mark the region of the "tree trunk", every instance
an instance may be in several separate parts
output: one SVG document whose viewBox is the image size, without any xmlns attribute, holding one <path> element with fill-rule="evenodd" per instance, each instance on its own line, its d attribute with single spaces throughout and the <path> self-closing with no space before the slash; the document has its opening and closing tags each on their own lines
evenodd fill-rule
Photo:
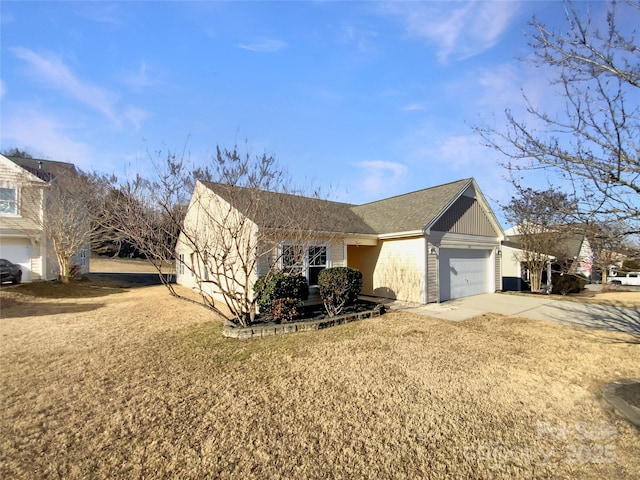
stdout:
<svg viewBox="0 0 640 480">
<path fill-rule="evenodd" d="M 69 283 L 70 279 L 70 259 L 62 257 L 58 257 L 58 261 L 60 270 L 60 281 L 63 283 Z"/>
<path fill-rule="evenodd" d="M 540 274 L 543 272 L 536 270 L 530 270 L 531 292 L 533 293 L 537 293 L 540 291 L 541 287 L 541 279 L 542 275 Z"/>
</svg>

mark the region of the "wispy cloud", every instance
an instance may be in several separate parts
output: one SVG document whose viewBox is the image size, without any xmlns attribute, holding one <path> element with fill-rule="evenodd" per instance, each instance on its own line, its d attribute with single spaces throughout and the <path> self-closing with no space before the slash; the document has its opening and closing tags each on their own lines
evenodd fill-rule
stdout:
<svg viewBox="0 0 640 480">
<path fill-rule="evenodd" d="M 284 49 L 288 46 L 287 43 L 281 40 L 269 38 L 259 38 L 255 42 L 238 44 L 238 48 L 239 48 L 255 52 L 266 53 L 275 53 L 280 51 Z"/>
<path fill-rule="evenodd" d="M 35 79 L 52 88 L 60 90 L 76 100 L 100 112 L 112 120 L 117 119 L 113 108 L 118 100 L 117 95 L 105 89 L 80 80 L 61 60 L 51 55 L 40 55 L 26 48 L 17 47 L 11 49 L 15 56 L 28 64 Z"/>
<path fill-rule="evenodd" d="M 137 130 L 139 130 L 142 122 L 149 117 L 149 114 L 145 111 L 139 108 L 132 106 L 126 107 L 123 113 L 124 117 L 132 123 Z"/>
<path fill-rule="evenodd" d="M 425 3 L 413 2 L 405 4 L 391 4 L 387 11 L 404 19 L 408 33 L 416 37 L 424 38 L 436 45 L 438 60 L 445 63 L 452 57 L 456 59 L 465 59 L 486 51 L 495 45 L 521 7 L 517 2 L 472 1 L 463 3 L 451 3 L 429 2 Z"/>
<path fill-rule="evenodd" d="M 52 159 L 71 162 L 83 169 L 96 168 L 92 163 L 94 159 L 91 150 L 86 144 L 76 141 L 69 137 L 64 126 L 54 118 L 34 110 L 21 110 L 19 115 L 11 115 L 3 119 L 2 137 L 1 139 L 3 147 L 14 146 L 32 151 L 37 155 L 42 155 Z"/>
<path fill-rule="evenodd" d="M 0 81 L 0 99 L 3 98 L 6 93 L 6 88 L 5 83 L 1 78 Z"/>
<path fill-rule="evenodd" d="M 367 52 L 371 50 L 374 40 L 378 37 L 378 33 L 374 30 L 370 28 L 366 28 L 358 27 L 352 24 L 342 26 L 342 37 L 348 42 L 355 45 L 360 52 Z"/>
<path fill-rule="evenodd" d="M 401 110 L 405 112 L 412 112 L 421 111 L 425 110 L 425 105 L 422 103 L 411 103 L 413 104 L 409 104 L 402 107 Z"/>
<path fill-rule="evenodd" d="M 47 87 L 62 91 L 69 97 L 86 106 L 100 113 L 116 124 L 120 125 L 122 117 L 131 119 L 132 117 L 126 113 L 122 114 L 118 111 L 118 104 L 121 96 L 112 91 L 82 80 L 67 66 L 58 58 L 52 55 L 42 55 L 26 48 L 16 47 L 11 49 L 13 54 L 28 65 L 30 73 L 33 79 Z M 143 118 L 140 114 L 142 110 L 138 109 L 136 117 L 138 122 Z"/>
<path fill-rule="evenodd" d="M 86 4 L 84 4 L 80 14 L 86 18 L 101 23 L 115 25 L 119 25 L 122 23 L 120 17 L 119 5 L 117 3 L 109 2 L 93 2 Z"/>
<path fill-rule="evenodd" d="M 375 160 L 370 161 L 364 161 L 356 163 L 355 166 L 359 168 L 359 175 L 360 179 L 358 185 L 362 197 L 372 199 L 380 196 L 401 183 L 406 179 L 408 171 L 406 165 L 394 162 Z"/>
<path fill-rule="evenodd" d="M 150 86 L 154 83 L 149 76 L 147 70 L 147 66 L 146 62 L 141 62 L 139 68 L 135 72 L 129 73 L 124 75 L 123 80 L 126 85 L 132 88 L 136 89 Z"/>
</svg>

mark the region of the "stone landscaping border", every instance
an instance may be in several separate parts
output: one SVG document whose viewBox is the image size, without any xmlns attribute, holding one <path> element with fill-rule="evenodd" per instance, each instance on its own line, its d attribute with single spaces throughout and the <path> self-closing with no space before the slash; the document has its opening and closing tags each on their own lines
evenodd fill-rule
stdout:
<svg viewBox="0 0 640 480">
<path fill-rule="evenodd" d="M 384 307 L 378 304 L 374 309 L 361 312 L 342 315 L 315 320 L 276 324 L 271 323 L 262 325 L 258 324 L 247 327 L 238 327 L 230 322 L 225 322 L 223 329 L 223 336 L 231 338 L 241 339 L 245 339 L 306 331 L 318 330 L 348 323 L 368 318 L 378 317 L 384 313 Z"/>
</svg>

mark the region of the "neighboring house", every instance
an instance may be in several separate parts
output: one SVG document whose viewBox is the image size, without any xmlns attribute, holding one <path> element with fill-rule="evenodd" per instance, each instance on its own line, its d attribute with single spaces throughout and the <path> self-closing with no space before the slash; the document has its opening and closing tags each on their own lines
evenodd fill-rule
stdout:
<svg viewBox="0 0 640 480">
<path fill-rule="evenodd" d="M 4 258 L 22 267 L 22 281 L 47 280 L 56 279 L 59 273 L 57 260 L 43 229 L 46 202 L 49 183 L 58 175 L 67 170 L 76 170 L 72 164 L 50 161 L 0 155 L 0 258 Z M 74 263 L 80 267 L 81 273 L 87 273 L 89 269 L 89 246 L 75 254 Z"/>
<path fill-rule="evenodd" d="M 319 205 L 318 212 L 309 228 L 317 233 L 299 270 L 308 280 L 313 293 L 320 269 L 345 265 L 360 270 L 363 275 L 363 294 L 425 304 L 501 290 L 501 244 L 504 232 L 474 179 L 470 178 L 362 205 L 356 205 L 290 196 L 299 206 L 298 211 L 307 211 Z M 207 229 L 206 221 L 196 213 L 200 205 L 207 210 L 213 198 L 215 203 L 233 201 L 225 185 L 198 182 L 185 222 L 185 228 Z M 177 248 L 177 283 L 194 288 L 199 288 L 189 269 L 202 268 L 192 264 L 194 249 L 181 233 Z M 277 229 L 278 225 L 269 224 L 268 215 L 260 219 L 250 219 L 253 225 L 246 231 L 253 235 L 259 229 Z M 265 192 L 261 201 L 267 211 L 283 195 Z M 283 240 L 280 249 L 283 264 L 287 262 L 289 249 L 295 247 Z M 259 262 L 252 281 L 262 275 Z"/>
<path fill-rule="evenodd" d="M 571 274 L 576 274 L 591 278 L 593 266 L 593 252 L 587 234 L 576 231 L 560 238 L 555 246 L 546 253 L 551 261 L 556 265 L 554 269 L 561 269 Z M 528 289 L 529 276 L 526 268 L 521 261 L 522 254 L 517 225 L 505 231 L 506 237 L 502 249 L 503 254 L 502 271 L 502 289 L 519 291 Z"/>
</svg>

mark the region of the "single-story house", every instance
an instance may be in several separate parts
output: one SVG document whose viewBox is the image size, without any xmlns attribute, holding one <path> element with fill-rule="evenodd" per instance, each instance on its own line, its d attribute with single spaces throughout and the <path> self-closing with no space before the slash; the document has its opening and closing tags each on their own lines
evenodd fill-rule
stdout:
<svg viewBox="0 0 640 480">
<path fill-rule="evenodd" d="M 52 161 L 0 155 L 0 257 L 20 266 L 22 273 L 22 281 L 51 280 L 58 278 L 59 269 L 56 257 L 44 232 L 45 205 L 50 182 L 55 180 L 55 176 L 67 170 L 76 170 L 72 164 Z M 76 253 L 74 261 L 80 268 L 81 273 L 87 273 L 89 269 L 90 246 L 87 246 Z"/>
<path fill-rule="evenodd" d="M 593 250 L 587 234 L 575 226 L 571 233 L 559 235 L 557 243 L 546 254 L 551 262 L 556 265 L 556 268 L 568 273 L 582 275 L 588 278 L 592 278 L 593 260 Z M 506 237 L 502 249 L 503 255 L 502 272 L 503 290 L 513 290 L 518 291 L 527 289 L 529 280 L 528 272 L 522 261 L 522 250 L 517 225 L 505 231 Z"/>
<path fill-rule="evenodd" d="M 261 230 L 280 231 L 280 261 L 283 267 L 296 240 L 287 241 L 286 226 L 280 225 L 267 212 L 277 210 L 279 202 L 286 198 L 288 204 L 294 203 L 293 212 L 299 212 L 300 222 L 313 231 L 314 242 L 306 242 L 305 258 L 299 262 L 299 271 L 307 278 L 312 289 L 317 284 L 318 272 L 326 267 L 347 266 L 360 270 L 363 275 L 363 294 L 425 304 L 501 290 L 501 244 L 504 232 L 474 178 L 457 181 L 361 205 L 333 202 L 305 197 L 263 192 L 259 200 L 262 209 L 253 213 L 247 235 L 254 235 Z M 198 181 L 185 220 L 185 230 L 204 232 L 217 217 L 237 211 L 233 204 L 238 198 L 238 187 Z M 205 246 L 196 234 L 187 236 L 182 232 L 177 245 L 177 283 L 194 288 L 208 288 L 207 294 L 217 295 L 212 286 L 198 281 L 193 272 L 203 267 L 194 264 L 194 250 L 216 247 L 211 245 Z M 268 261 L 258 261 L 251 277 L 252 282 L 264 273 L 261 268 Z M 221 213 L 211 214 L 213 203 Z M 261 250 L 259 246 L 253 246 L 257 256 Z M 215 272 L 204 272 L 207 277 Z M 214 242 L 225 241 L 219 237 Z M 318 213 L 310 216 L 310 210 Z"/>
</svg>

